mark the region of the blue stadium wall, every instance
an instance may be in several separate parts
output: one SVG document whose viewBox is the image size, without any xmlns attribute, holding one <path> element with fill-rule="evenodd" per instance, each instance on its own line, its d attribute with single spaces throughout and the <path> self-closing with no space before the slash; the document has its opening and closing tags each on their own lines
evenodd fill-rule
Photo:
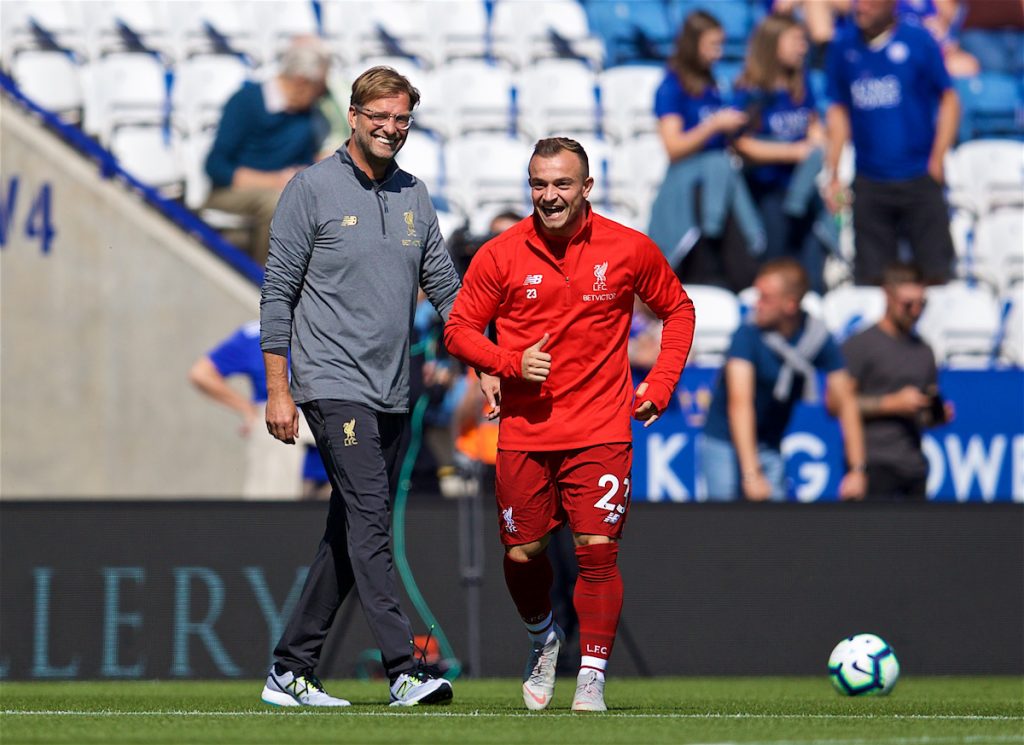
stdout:
<svg viewBox="0 0 1024 745">
<path fill-rule="evenodd" d="M 612 659 L 612 670 L 619 675 L 823 675 L 830 648 L 844 635 L 868 631 L 882 635 L 896 648 L 906 674 L 1024 674 L 1024 507 L 1015 504 L 894 506 L 861 504 L 677 505 L 636 503 L 629 518 L 621 561 L 627 591 L 622 631 Z M 293 603 L 324 522 L 323 503 L 68 503 L 8 502 L 0 506 L 0 673 L 6 679 L 258 678 L 264 673 L 273 645 Z M 467 593 L 459 571 L 458 508 L 453 502 L 414 497 L 407 516 L 408 552 L 417 584 L 458 657 L 467 656 Z M 482 538 L 486 556 L 481 591 L 482 656 L 476 673 L 488 676 L 517 676 L 527 644 L 504 587 L 490 504 L 485 504 Z M 321 676 L 347 677 L 356 673 L 359 657 L 374 646 L 354 598 L 341 609 L 325 651 Z M 428 630 L 406 598 L 416 633 Z"/>
</svg>

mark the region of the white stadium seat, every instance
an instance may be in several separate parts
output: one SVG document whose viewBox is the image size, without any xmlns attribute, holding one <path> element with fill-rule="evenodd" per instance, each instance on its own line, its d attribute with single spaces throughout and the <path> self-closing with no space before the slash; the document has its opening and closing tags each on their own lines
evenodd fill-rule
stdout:
<svg viewBox="0 0 1024 745">
<path fill-rule="evenodd" d="M 585 60 L 595 69 L 601 66 L 604 56 L 604 46 L 601 40 L 590 33 L 586 13 L 576 0 L 547 0 L 540 2 L 529 0 L 497 0 L 494 8 L 491 26 L 493 53 L 496 57 L 508 60 L 518 68 L 527 69 L 534 60 L 561 56 L 560 52 L 569 52 Z M 568 44 L 568 49 L 560 50 L 553 44 L 553 34 Z"/>
<path fill-rule="evenodd" d="M 184 132 L 193 132 L 212 127 L 216 127 L 220 120 L 223 106 L 232 95 L 239 90 L 250 74 L 250 70 L 241 59 L 233 55 L 203 55 L 189 58 L 177 66 L 172 94 L 176 126 Z"/>
<path fill-rule="evenodd" d="M 514 124 L 512 104 L 512 76 L 507 69 L 479 60 L 455 60 L 431 74 L 421 76 L 423 100 L 416 113 L 417 123 L 434 130 L 447 139 L 471 132 L 495 132 L 506 134 L 511 131 Z"/>
<path fill-rule="evenodd" d="M 704 366 L 718 366 L 724 363 L 726 354 L 733 334 L 740 323 L 740 307 L 738 297 L 728 290 L 714 286 L 689 284 L 684 288 L 693 302 L 697 320 L 691 354 L 691 361 Z"/>
<path fill-rule="evenodd" d="M 517 101 L 520 128 L 534 138 L 575 133 L 599 134 L 600 125 L 596 94 L 596 78 L 586 64 L 573 60 L 543 60 L 521 71 L 516 78 Z"/>
<path fill-rule="evenodd" d="M 640 65 L 625 65 L 609 68 L 599 73 L 598 80 L 601 100 L 602 122 L 605 135 L 623 141 L 641 134 L 656 133 L 657 121 L 653 111 L 654 94 L 665 73 L 661 65 Z"/>
<path fill-rule="evenodd" d="M 77 122 L 81 119 L 83 106 L 83 93 L 79 70 L 73 61 L 65 53 L 58 51 L 26 50 L 18 53 L 13 59 L 12 74 L 19 87 L 31 100 L 44 108 L 69 120 Z"/>
<path fill-rule="evenodd" d="M 533 143 L 504 135 L 471 134 L 453 140 L 445 146 L 446 173 L 459 174 L 459 178 L 449 181 L 447 197 L 461 206 L 467 214 L 473 215 L 484 206 L 498 204 L 518 205 L 523 210 L 529 203 L 528 174 L 528 165 Z"/>
<path fill-rule="evenodd" d="M 445 188 L 443 147 L 439 139 L 425 132 L 414 128 L 409 131 L 404 145 L 396 158 L 397 163 L 406 171 L 414 175 L 426 184 L 431 195 L 435 197 L 443 196 Z"/>
<path fill-rule="evenodd" d="M 973 274 L 989 282 L 999 290 L 1004 289 L 1017 282 L 1024 281 L 1024 207 L 1007 207 L 987 213 L 979 218 L 974 229 L 973 252 L 971 257 Z"/>
<path fill-rule="evenodd" d="M 884 316 L 886 303 L 884 293 L 880 287 L 870 286 L 844 285 L 827 292 L 822 299 L 822 317 L 833 336 L 842 341 L 876 323 Z"/>
<path fill-rule="evenodd" d="M 123 126 L 113 132 L 109 147 L 111 152 L 127 172 L 144 183 L 158 189 L 167 197 L 177 197 L 182 194 L 184 177 L 183 158 L 179 151 L 179 144 L 174 134 L 160 126 Z"/>
<path fill-rule="evenodd" d="M 1024 142 L 1009 140 L 972 140 L 959 145 L 954 152 L 947 175 L 950 202 L 955 206 L 967 209 L 979 216 L 1001 206 L 1024 206 Z"/>
<path fill-rule="evenodd" d="M 162 124 L 169 110 L 166 69 L 153 55 L 141 53 L 120 53 L 103 57 L 89 66 L 89 78 L 93 92 L 86 97 L 87 108 L 85 118 L 86 129 L 100 136 L 102 142 L 108 142 L 114 129 L 121 126 L 147 124 Z"/>
<path fill-rule="evenodd" d="M 1020 282 L 1011 287 L 1007 295 L 1006 301 L 1010 304 L 1007 312 L 1004 317 L 1005 321 L 1003 331 L 1000 359 L 1004 362 L 1019 367 L 1024 367 L 1024 282 Z"/>
<path fill-rule="evenodd" d="M 995 356 L 995 346 L 1000 325 L 1000 305 L 987 285 L 956 280 L 946 285 L 929 288 L 927 292 L 927 305 L 918 325 L 918 331 L 932 348 L 939 363 L 956 367 L 979 368 L 987 367 Z"/>
</svg>

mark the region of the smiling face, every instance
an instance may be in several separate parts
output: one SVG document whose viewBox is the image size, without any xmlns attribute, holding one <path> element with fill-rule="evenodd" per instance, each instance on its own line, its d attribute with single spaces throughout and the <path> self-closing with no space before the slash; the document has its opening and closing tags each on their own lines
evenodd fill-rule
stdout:
<svg viewBox="0 0 1024 745">
<path fill-rule="evenodd" d="M 529 170 L 532 199 L 535 212 L 543 232 L 553 237 L 570 238 L 577 232 L 583 221 L 586 200 L 593 185 L 593 178 L 585 175 L 582 161 L 576 154 L 564 150 L 549 156 L 535 155 L 530 161 Z"/>
<path fill-rule="evenodd" d="M 371 114 L 409 115 L 411 111 L 409 95 L 403 94 L 379 98 L 369 102 L 364 106 L 350 106 L 348 114 L 348 121 L 352 131 L 350 151 L 358 164 L 368 166 L 373 173 L 373 178 L 379 178 L 383 171 L 405 143 L 408 132 L 397 128 L 394 116 L 390 116 L 385 123 L 378 125 L 371 120 Z"/>
</svg>

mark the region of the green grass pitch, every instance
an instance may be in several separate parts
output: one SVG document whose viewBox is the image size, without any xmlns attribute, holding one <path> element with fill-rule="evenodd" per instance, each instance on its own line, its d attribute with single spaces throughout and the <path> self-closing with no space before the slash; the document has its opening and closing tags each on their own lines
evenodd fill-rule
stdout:
<svg viewBox="0 0 1024 745">
<path fill-rule="evenodd" d="M 603 743 L 739 743 L 847 745 L 870 743 L 913 745 L 1024 743 L 1024 677 L 904 678 L 889 697 L 852 699 L 835 694 L 825 675 L 813 678 L 611 678 L 605 694 L 611 710 L 604 714 L 574 714 L 568 710 L 574 681 L 560 680 L 551 710 L 534 713 L 523 709 L 518 680 L 455 681 L 455 701 L 449 706 L 396 709 L 386 706 L 387 689 L 382 682 L 328 680 L 327 691 L 351 699 L 353 707 L 333 711 L 285 709 L 263 706 L 258 698 L 263 681 L 83 682 L 0 683 L 0 744 L 9 745 L 24 743 L 114 744 L 215 743 L 375 743 L 432 745 L 436 743 L 598 744 Z"/>
</svg>

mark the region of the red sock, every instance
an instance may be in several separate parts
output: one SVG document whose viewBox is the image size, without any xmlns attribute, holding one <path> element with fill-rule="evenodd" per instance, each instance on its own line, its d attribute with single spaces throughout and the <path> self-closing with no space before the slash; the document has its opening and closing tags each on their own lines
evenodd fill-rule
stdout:
<svg viewBox="0 0 1024 745">
<path fill-rule="evenodd" d="M 574 603 L 579 620 L 581 667 L 591 667 L 604 671 L 611 653 L 619 620 L 623 599 L 623 583 L 616 562 L 619 544 L 613 542 L 580 546 L 575 549 L 579 566 L 579 573 L 575 588 Z"/>
<path fill-rule="evenodd" d="M 530 561 L 524 562 L 516 562 L 506 554 L 504 558 L 504 575 L 509 592 L 522 619 L 527 623 L 536 623 L 545 619 L 551 612 L 550 592 L 553 579 L 552 569 L 546 551 Z"/>
</svg>

